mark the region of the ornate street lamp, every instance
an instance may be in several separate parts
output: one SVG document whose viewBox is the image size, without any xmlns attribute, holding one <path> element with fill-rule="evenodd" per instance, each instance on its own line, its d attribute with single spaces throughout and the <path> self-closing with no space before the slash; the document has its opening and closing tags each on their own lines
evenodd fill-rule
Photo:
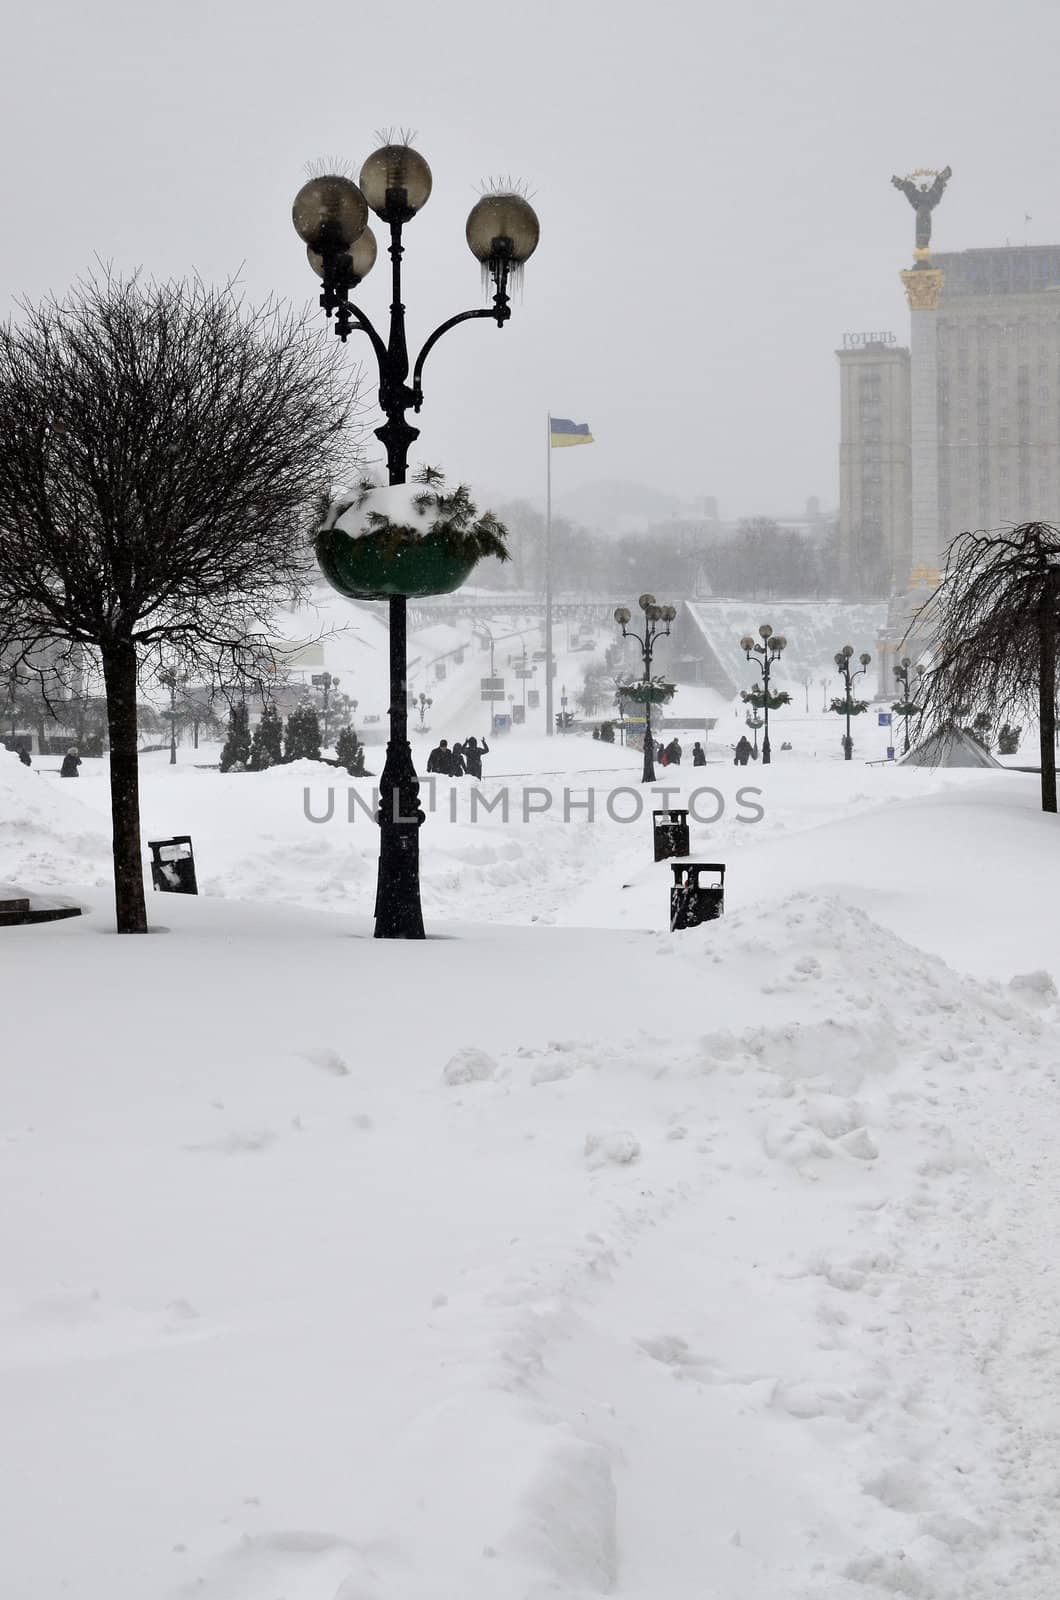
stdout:
<svg viewBox="0 0 1060 1600">
<path fill-rule="evenodd" d="M 775 633 L 770 624 L 762 624 L 759 628 L 760 642 L 756 642 L 752 635 L 744 635 L 739 643 L 747 659 L 757 666 L 762 678 L 761 686 L 741 693 L 741 698 L 757 712 L 763 711 L 764 727 L 762 747 L 762 765 L 771 763 L 771 748 L 769 738 L 769 711 L 777 709 L 790 702 L 790 695 L 785 691 L 770 692 L 771 674 L 787 644 L 786 637 Z"/>
<path fill-rule="evenodd" d="M 320 676 L 320 685 L 322 689 L 323 709 L 322 744 L 324 749 L 328 749 L 328 743 L 330 696 L 332 688 L 338 690 L 340 681 L 338 676 L 333 676 L 326 671 Z"/>
<path fill-rule="evenodd" d="M 653 680 L 651 669 L 656 638 L 670 636 L 670 625 L 676 617 L 676 608 L 672 605 L 659 605 L 652 594 L 641 594 L 638 603 L 645 617 L 643 635 L 628 629 L 632 611 L 625 607 L 615 608 L 614 619 L 622 628 L 622 637 L 635 639 L 642 651 L 643 673 L 640 683 L 619 687 L 618 694 L 630 700 L 642 701 L 645 712 L 642 782 L 655 782 L 654 739 L 651 724 L 651 707 L 653 703 L 666 703 L 674 694 L 674 685 Z"/>
<path fill-rule="evenodd" d="M 413 703 L 418 706 L 419 712 L 419 731 L 425 731 L 425 725 L 426 711 L 433 705 L 433 701 L 431 697 L 427 696 L 425 692 L 421 692 L 418 697 L 413 697 Z"/>
<path fill-rule="evenodd" d="M 177 764 L 175 729 L 177 689 L 186 690 L 189 680 L 188 674 L 179 674 L 175 668 L 162 668 L 158 674 L 159 681 L 170 691 L 170 704 L 169 717 L 171 725 L 170 752 L 170 764 Z"/>
<path fill-rule="evenodd" d="M 868 701 L 854 699 L 852 688 L 853 681 L 864 674 L 871 660 L 870 653 L 862 653 L 859 658 L 861 671 L 851 669 L 851 660 L 854 654 L 852 645 L 847 644 L 835 655 L 834 660 L 839 674 L 844 683 L 844 696 L 834 698 L 831 703 L 831 709 L 846 718 L 846 730 L 843 741 L 844 760 L 852 760 L 853 741 L 850 730 L 850 717 L 868 710 Z"/>
<path fill-rule="evenodd" d="M 491 317 L 500 329 L 511 316 L 509 292 L 539 242 L 539 221 L 525 197 L 506 188 L 487 193 L 471 209 L 465 231 L 467 242 L 493 292 L 491 307 L 459 312 L 430 333 L 412 364 L 407 347 L 401 275 L 403 229 L 420 211 L 431 194 L 432 176 L 426 160 L 406 142 L 388 142 L 368 157 L 361 170 L 359 185 L 336 173 L 313 178 L 302 187 L 293 203 L 293 225 L 306 246 L 311 267 L 322 278 L 321 306 L 342 342 L 355 330 L 366 334 L 378 366 L 378 405 L 386 420 L 375 432 L 385 448 L 390 486 L 406 483 L 409 448 L 420 432 L 406 419 L 409 410 L 419 413 L 423 400 L 422 376 L 426 358 L 442 335 L 463 321 Z M 380 786 L 380 853 L 375 908 L 376 938 L 424 938 L 419 882 L 419 829 L 424 820 L 408 736 L 407 657 L 407 596 L 450 592 L 466 579 L 477 558 L 425 546 L 384 562 L 369 583 L 350 574 L 351 547 L 359 543 L 331 530 L 317 537 L 317 554 L 328 580 L 341 592 L 356 598 L 388 598 L 390 613 L 390 734 Z M 389 228 L 392 288 L 389 327 L 386 339 L 349 296 L 374 265 L 378 246 L 367 224 L 370 209 Z"/>
<path fill-rule="evenodd" d="M 916 701 L 915 694 L 919 691 L 925 668 L 919 664 L 915 667 L 916 677 L 915 687 L 911 689 L 910 681 L 911 659 L 903 656 L 900 665 L 894 668 L 894 673 L 902 692 L 902 699 L 892 704 L 892 710 L 903 717 L 904 748 L 903 753 L 908 753 L 910 748 L 909 731 L 909 722 L 911 717 L 919 715 L 922 708 Z"/>
</svg>

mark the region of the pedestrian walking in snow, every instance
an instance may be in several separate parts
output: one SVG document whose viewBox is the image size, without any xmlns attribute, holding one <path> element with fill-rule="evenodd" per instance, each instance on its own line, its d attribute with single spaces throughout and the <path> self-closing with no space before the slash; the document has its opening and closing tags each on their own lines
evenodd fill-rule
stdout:
<svg viewBox="0 0 1060 1600">
<path fill-rule="evenodd" d="M 462 748 L 467 774 L 477 779 L 482 779 L 482 757 L 489 752 L 489 747 L 484 738 L 480 746 L 474 736 L 470 736 L 465 742 Z"/>
<path fill-rule="evenodd" d="M 451 777 L 461 777 L 465 775 L 466 769 L 464 758 L 463 746 L 458 742 L 451 747 L 448 771 Z"/>
<path fill-rule="evenodd" d="M 697 740 L 693 747 L 693 766 L 697 767 L 706 765 L 706 757 L 704 749 Z"/>
<path fill-rule="evenodd" d="M 76 747 L 70 747 L 64 757 L 60 771 L 61 776 L 75 778 L 79 776 L 78 769 L 82 761 Z"/>
<path fill-rule="evenodd" d="M 427 763 L 427 774 L 435 773 L 445 775 L 450 775 L 451 752 L 449 750 L 447 740 L 441 739 L 438 745 L 430 752 Z"/>
<path fill-rule="evenodd" d="M 670 742 L 666 749 L 668 764 L 680 766 L 683 752 L 682 748 L 675 736 Z"/>
<path fill-rule="evenodd" d="M 752 752 L 752 746 L 745 736 L 741 736 L 734 748 L 734 764 L 741 766 L 746 766 Z"/>
</svg>

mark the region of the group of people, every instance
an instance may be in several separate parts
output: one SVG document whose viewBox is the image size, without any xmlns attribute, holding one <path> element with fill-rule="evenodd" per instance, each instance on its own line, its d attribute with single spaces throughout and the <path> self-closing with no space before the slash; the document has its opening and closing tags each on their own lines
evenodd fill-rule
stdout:
<svg viewBox="0 0 1060 1600">
<path fill-rule="evenodd" d="M 479 744 L 473 735 L 462 743 L 458 742 L 451 746 L 444 737 L 430 753 L 427 764 L 427 772 L 453 777 L 470 776 L 482 779 L 482 757 L 490 751 L 485 739 Z"/>
<path fill-rule="evenodd" d="M 680 765 L 684 751 L 676 736 L 667 744 L 659 743 L 654 751 L 654 758 L 661 766 Z M 706 765 L 706 758 L 701 746 L 697 740 L 693 748 L 693 765 Z M 645 734 L 645 741 L 651 738 L 651 734 Z"/>
<path fill-rule="evenodd" d="M 64 757 L 60 770 L 60 775 L 64 777 L 77 777 L 81 761 L 78 751 L 76 747 L 70 747 Z M 29 751 L 23 743 L 16 747 L 15 752 L 23 765 L 28 767 L 32 766 L 32 759 Z"/>
</svg>

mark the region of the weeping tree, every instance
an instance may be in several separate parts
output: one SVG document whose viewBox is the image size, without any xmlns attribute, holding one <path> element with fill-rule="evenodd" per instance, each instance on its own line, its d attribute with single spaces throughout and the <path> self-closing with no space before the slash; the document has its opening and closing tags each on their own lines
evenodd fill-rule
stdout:
<svg viewBox="0 0 1060 1600">
<path fill-rule="evenodd" d="M 989 715 L 992 724 L 1019 711 L 1037 718 L 1040 733 L 1042 810 L 1057 811 L 1056 761 L 1055 757 L 1057 642 L 1060 625 L 1060 530 L 1044 522 L 1030 522 L 994 532 L 963 532 L 949 544 L 941 583 L 917 613 L 907 637 L 930 637 L 932 660 L 924 676 L 924 728 L 935 731 L 960 725 L 972 710 Z"/>
<path fill-rule="evenodd" d="M 311 571 L 309 537 L 316 498 L 351 467 L 348 426 L 356 397 L 317 327 L 274 304 L 248 308 L 230 287 L 210 288 L 197 281 L 160 284 L 105 275 L 82 282 L 65 299 L 24 306 L 0 331 L 0 656 L 31 669 L 44 649 L 54 665 L 57 644 L 71 665 L 88 651 L 102 667 L 109 732 L 116 921 L 119 933 L 147 929 L 140 836 L 136 727 L 138 678 L 175 653 L 201 683 L 217 686 L 229 699 L 267 680 L 272 657 L 264 630 L 273 611 L 303 593 Z"/>
</svg>

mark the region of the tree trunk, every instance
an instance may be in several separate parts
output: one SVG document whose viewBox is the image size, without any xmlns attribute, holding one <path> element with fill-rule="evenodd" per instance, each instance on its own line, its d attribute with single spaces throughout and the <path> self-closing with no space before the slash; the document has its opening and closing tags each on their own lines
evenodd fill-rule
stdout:
<svg viewBox="0 0 1060 1600">
<path fill-rule="evenodd" d="M 1039 713 L 1042 810 L 1048 812 L 1057 812 L 1056 758 L 1055 749 L 1056 713 L 1056 664 L 1057 652 L 1055 602 L 1054 596 L 1050 593 L 1039 610 Z"/>
<path fill-rule="evenodd" d="M 116 925 L 119 933 L 147 933 L 139 812 L 136 693 L 137 687 L 137 662 L 135 646 L 129 641 L 118 641 L 101 649 L 106 696 L 110 752 L 110 773 Z"/>
</svg>

